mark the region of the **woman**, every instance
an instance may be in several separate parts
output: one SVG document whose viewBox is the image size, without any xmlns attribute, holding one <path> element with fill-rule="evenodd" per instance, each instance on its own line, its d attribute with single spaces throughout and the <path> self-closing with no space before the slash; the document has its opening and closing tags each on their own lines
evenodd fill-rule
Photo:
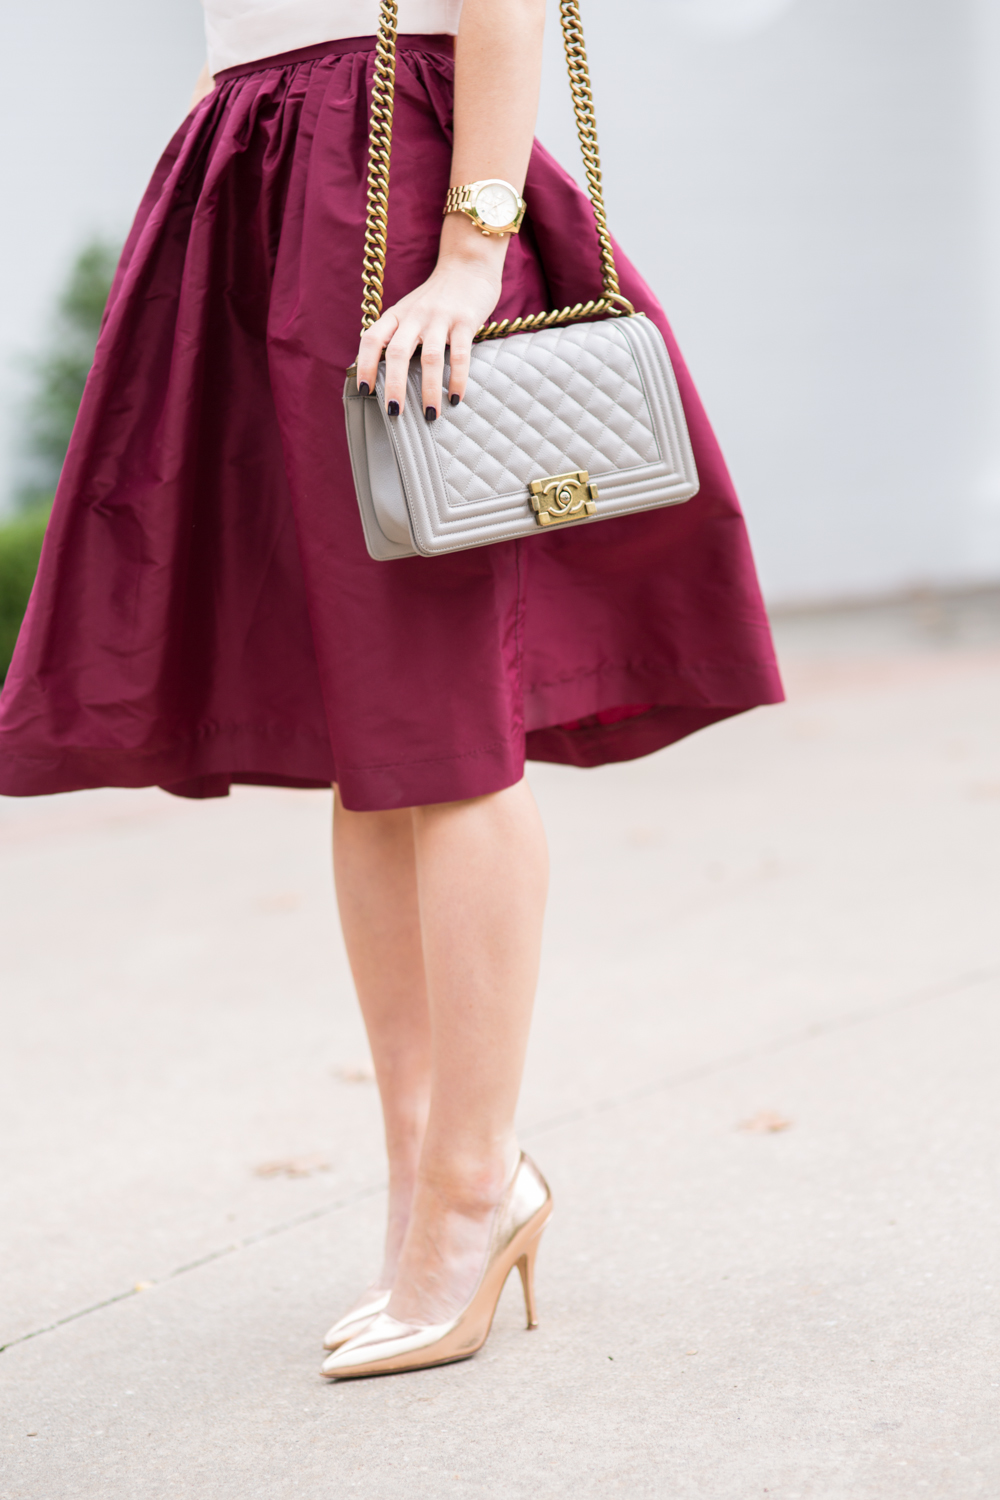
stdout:
<svg viewBox="0 0 1000 1500">
<path fill-rule="evenodd" d="M 123 255 L 60 487 L 32 601 L 0 706 L 0 790 L 17 796 L 97 785 L 160 785 L 183 796 L 223 796 L 233 782 L 335 787 L 334 860 L 340 914 L 381 1091 L 389 1162 L 389 1214 L 383 1267 L 365 1296 L 327 1335 L 327 1376 L 370 1374 L 466 1357 L 483 1342 L 504 1277 L 518 1264 L 533 1322 L 532 1266 L 551 1201 L 542 1177 L 517 1148 L 514 1120 L 538 968 L 546 879 L 545 837 L 523 772 L 525 757 L 591 766 L 642 755 L 781 693 L 740 512 L 714 439 L 654 297 L 622 257 L 622 292 L 664 330 L 680 384 L 702 488 L 686 505 L 438 558 L 374 562 L 364 548 L 339 405 L 346 366 L 371 389 L 384 351 L 389 414 L 405 405 L 407 364 L 420 345 L 426 420 L 462 399 L 474 332 L 482 322 L 588 299 L 599 285 L 598 246 L 590 204 L 534 140 L 545 0 L 401 0 L 384 313 L 358 344 L 368 116 L 378 0 L 206 0 L 210 60 L 193 108 L 158 166 Z M 448 187 L 501 178 L 528 202 L 521 232 L 486 236 L 463 210 L 442 214 Z"/>
</svg>

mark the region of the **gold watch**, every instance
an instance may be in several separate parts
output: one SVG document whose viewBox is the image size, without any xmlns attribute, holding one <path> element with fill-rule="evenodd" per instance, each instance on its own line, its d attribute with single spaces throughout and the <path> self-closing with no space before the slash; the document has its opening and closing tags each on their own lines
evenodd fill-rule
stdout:
<svg viewBox="0 0 1000 1500">
<path fill-rule="evenodd" d="M 525 211 L 525 202 L 510 183 L 501 179 L 487 179 L 467 185 L 449 187 L 443 214 L 458 212 L 465 213 L 483 234 L 500 236 L 518 233 Z"/>
</svg>

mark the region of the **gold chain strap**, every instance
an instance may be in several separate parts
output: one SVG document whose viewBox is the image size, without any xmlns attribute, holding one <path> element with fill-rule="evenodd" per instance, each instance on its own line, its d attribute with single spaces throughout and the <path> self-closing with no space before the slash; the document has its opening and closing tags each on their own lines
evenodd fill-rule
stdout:
<svg viewBox="0 0 1000 1500">
<path fill-rule="evenodd" d="M 588 64 L 578 0 L 561 0 L 560 7 L 564 46 L 578 134 L 600 245 L 604 294 L 609 298 L 621 295 L 614 259 L 613 247 L 608 229 L 604 203 L 596 121 Z"/>
<path fill-rule="evenodd" d="M 381 313 L 383 285 L 387 248 L 387 219 L 398 13 L 397 0 L 382 0 L 379 28 L 377 37 L 369 132 L 366 222 L 363 267 L 362 329 L 366 330 L 376 322 Z"/>
<path fill-rule="evenodd" d="M 604 206 L 595 114 L 578 0 L 560 0 L 560 17 L 577 127 L 600 246 L 603 292 L 600 298 L 559 309 L 482 325 L 475 337 L 480 340 L 606 315 L 618 316 L 635 310 L 621 294 Z M 363 271 L 362 330 L 370 328 L 380 317 L 387 246 L 386 240 L 398 10 L 397 0 L 381 0 L 372 94 L 368 167 L 367 206 Z"/>
</svg>

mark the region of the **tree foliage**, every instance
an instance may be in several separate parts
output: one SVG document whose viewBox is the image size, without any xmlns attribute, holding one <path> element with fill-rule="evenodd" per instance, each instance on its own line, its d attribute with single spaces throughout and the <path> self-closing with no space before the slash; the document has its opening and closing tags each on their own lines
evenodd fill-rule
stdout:
<svg viewBox="0 0 1000 1500">
<path fill-rule="evenodd" d="M 46 351 L 33 363 L 34 389 L 28 404 L 23 444 L 30 478 L 20 486 L 19 496 L 23 513 L 0 524 L 0 682 L 5 677 L 35 576 L 51 501 L 68 446 L 94 352 L 118 256 L 117 248 L 97 239 L 86 246 L 76 258 L 58 301 Z"/>
<path fill-rule="evenodd" d="M 73 429 L 86 378 L 90 368 L 119 252 L 107 242 L 95 240 L 83 248 L 75 261 L 59 299 L 47 350 L 33 365 L 34 390 L 28 405 L 24 447 L 30 463 L 30 481 L 21 487 L 21 502 L 33 505 L 54 491 Z"/>
</svg>

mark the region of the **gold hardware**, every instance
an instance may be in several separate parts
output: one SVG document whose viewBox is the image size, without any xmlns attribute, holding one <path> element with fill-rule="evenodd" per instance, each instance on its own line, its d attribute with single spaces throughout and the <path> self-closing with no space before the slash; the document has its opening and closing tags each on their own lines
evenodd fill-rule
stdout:
<svg viewBox="0 0 1000 1500">
<path fill-rule="evenodd" d="M 560 0 L 560 16 L 574 111 L 600 248 L 603 294 L 595 299 L 559 309 L 482 325 L 475 336 L 476 341 L 603 316 L 634 315 L 635 308 L 621 294 L 604 204 L 595 114 L 578 0 Z M 381 0 L 375 59 L 370 124 L 366 226 L 363 271 L 362 329 L 367 331 L 380 317 L 385 266 L 389 168 L 391 146 L 398 0 Z"/>
<path fill-rule="evenodd" d="M 369 133 L 366 222 L 363 267 L 362 329 L 367 330 L 377 321 L 381 313 L 384 274 L 387 248 L 387 210 L 394 96 L 396 37 L 398 18 L 397 0 L 381 0 L 379 28 L 377 33 Z"/>
<path fill-rule="evenodd" d="M 444 216 L 454 213 L 464 213 L 485 237 L 495 236 L 501 238 L 519 231 L 526 209 L 526 204 L 511 183 L 501 179 L 487 179 L 472 184 L 453 186 L 448 189 L 443 212 Z M 513 217 L 505 225 L 489 224 L 482 214 L 482 190 L 501 186 L 512 197 L 516 206 Z"/>
<path fill-rule="evenodd" d="M 531 503 L 539 525 L 545 527 L 569 521 L 577 521 L 596 514 L 597 487 L 589 478 L 589 471 L 575 471 L 530 482 Z"/>
</svg>

